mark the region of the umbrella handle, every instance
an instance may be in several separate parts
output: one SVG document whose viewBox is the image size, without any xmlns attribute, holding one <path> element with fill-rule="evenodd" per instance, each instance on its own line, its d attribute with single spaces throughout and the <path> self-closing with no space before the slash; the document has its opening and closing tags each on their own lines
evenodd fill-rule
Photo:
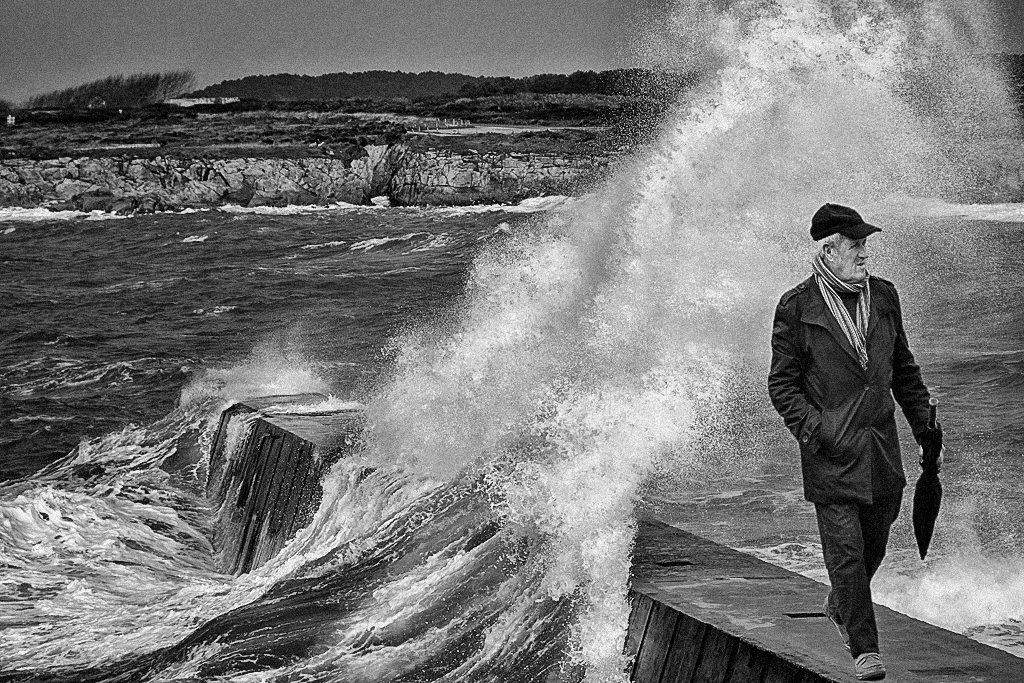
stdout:
<svg viewBox="0 0 1024 683">
<path fill-rule="evenodd" d="M 929 398 L 928 405 L 929 414 L 928 419 L 928 428 L 932 430 L 936 429 L 937 406 L 938 402 L 937 398 Z"/>
</svg>

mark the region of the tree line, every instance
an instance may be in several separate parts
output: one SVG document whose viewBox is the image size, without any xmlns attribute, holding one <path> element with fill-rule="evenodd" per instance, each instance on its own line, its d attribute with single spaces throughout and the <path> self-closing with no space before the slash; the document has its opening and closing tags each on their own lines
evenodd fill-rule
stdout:
<svg viewBox="0 0 1024 683">
<path fill-rule="evenodd" d="M 543 94 L 572 94 L 591 95 L 652 94 L 651 88 L 676 91 L 693 84 L 694 75 L 646 71 L 638 69 L 617 69 L 605 71 L 579 71 L 569 74 L 543 74 L 518 78 L 503 76 L 471 76 L 457 73 L 427 72 L 415 73 L 380 71 L 329 74 L 314 76 L 286 74 L 249 76 L 216 84 L 191 94 L 196 97 L 225 97 L 269 101 L 329 101 L 351 99 L 406 99 L 417 100 L 441 97 L 485 97 L 528 93 Z"/>
</svg>

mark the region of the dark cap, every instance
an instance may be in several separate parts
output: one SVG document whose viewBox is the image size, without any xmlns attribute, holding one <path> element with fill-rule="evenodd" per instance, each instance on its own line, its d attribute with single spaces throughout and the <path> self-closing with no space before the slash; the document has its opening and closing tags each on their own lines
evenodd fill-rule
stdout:
<svg viewBox="0 0 1024 683">
<path fill-rule="evenodd" d="M 841 234 L 851 239 L 860 239 L 882 230 L 877 227 L 864 222 L 860 215 L 854 209 L 841 205 L 827 203 L 820 207 L 814 215 L 812 219 L 810 234 L 813 240 L 817 241 L 837 233 Z"/>
</svg>

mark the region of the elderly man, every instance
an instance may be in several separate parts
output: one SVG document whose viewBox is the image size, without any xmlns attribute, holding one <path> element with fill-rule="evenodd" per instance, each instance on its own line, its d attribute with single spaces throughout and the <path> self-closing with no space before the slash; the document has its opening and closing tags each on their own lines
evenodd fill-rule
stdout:
<svg viewBox="0 0 1024 683">
<path fill-rule="evenodd" d="M 867 238 L 881 229 L 866 223 L 853 208 L 825 203 L 812 218 L 811 237 L 821 245 L 812 265 L 813 275 L 782 295 L 776 310 L 771 342 L 772 359 L 768 382 L 771 401 L 799 443 L 805 499 L 814 503 L 825 561 L 832 587 L 824 607 L 854 658 L 854 671 L 859 680 L 879 680 L 886 676 L 880 656 L 870 583 L 885 554 L 890 527 L 898 515 L 905 483 L 894 412 L 897 401 L 919 442 L 928 429 L 928 392 L 905 336 L 899 300 L 893 283 L 867 273 Z"/>
</svg>

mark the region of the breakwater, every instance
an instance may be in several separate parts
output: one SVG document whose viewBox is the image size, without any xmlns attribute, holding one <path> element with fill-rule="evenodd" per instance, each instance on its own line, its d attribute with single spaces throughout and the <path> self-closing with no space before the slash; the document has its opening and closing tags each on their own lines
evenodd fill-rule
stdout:
<svg viewBox="0 0 1024 683">
<path fill-rule="evenodd" d="M 840 683 L 853 680 L 851 660 L 820 607 L 828 588 L 814 581 L 653 519 L 643 519 L 639 524 L 630 583 L 631 610 L 624 647 L 630 661 L 629 680 L 641 683 Z M 255 569 L 275 555 L 312 516 L 323 494 L 318 482 L 332 463 L 359 448 L 362 415 L 356 407 L 318 411 L 322 395 L 260 397 L 236 404 L 223 413 L 211 456 L 207 493 L 219 510 L 214 543 L 224 569 L 236 574 Z M 892 678 L 908 683 L 1010 682 L 1022 680 L 1024 662 L 1012 655 L 878 606 L 878 618 L 887 645 L 886 658 Z"/>
<path fill-rule="evenodd" d="M 403 144 L 365 146 L 356 158 L 309 157 L 305 158 L 210 158 L 163 156 L 64 157 L 40 160 L 19 158 L 0 161 L 0 206 L 50 206 L 61 209 L 96 210 L 127 213 L 234 204 L 253 206 L 309 205 L 342 202 L 365 205 L 374 197 L 387 197 L 393 205 L 461 205 L 510 202 L 547 194 L 570 194 L 597 177 L 607 168 L 610 159 L 593 155 L 549 155 L 533 153 L 414 150 Z"/>
</svg>

